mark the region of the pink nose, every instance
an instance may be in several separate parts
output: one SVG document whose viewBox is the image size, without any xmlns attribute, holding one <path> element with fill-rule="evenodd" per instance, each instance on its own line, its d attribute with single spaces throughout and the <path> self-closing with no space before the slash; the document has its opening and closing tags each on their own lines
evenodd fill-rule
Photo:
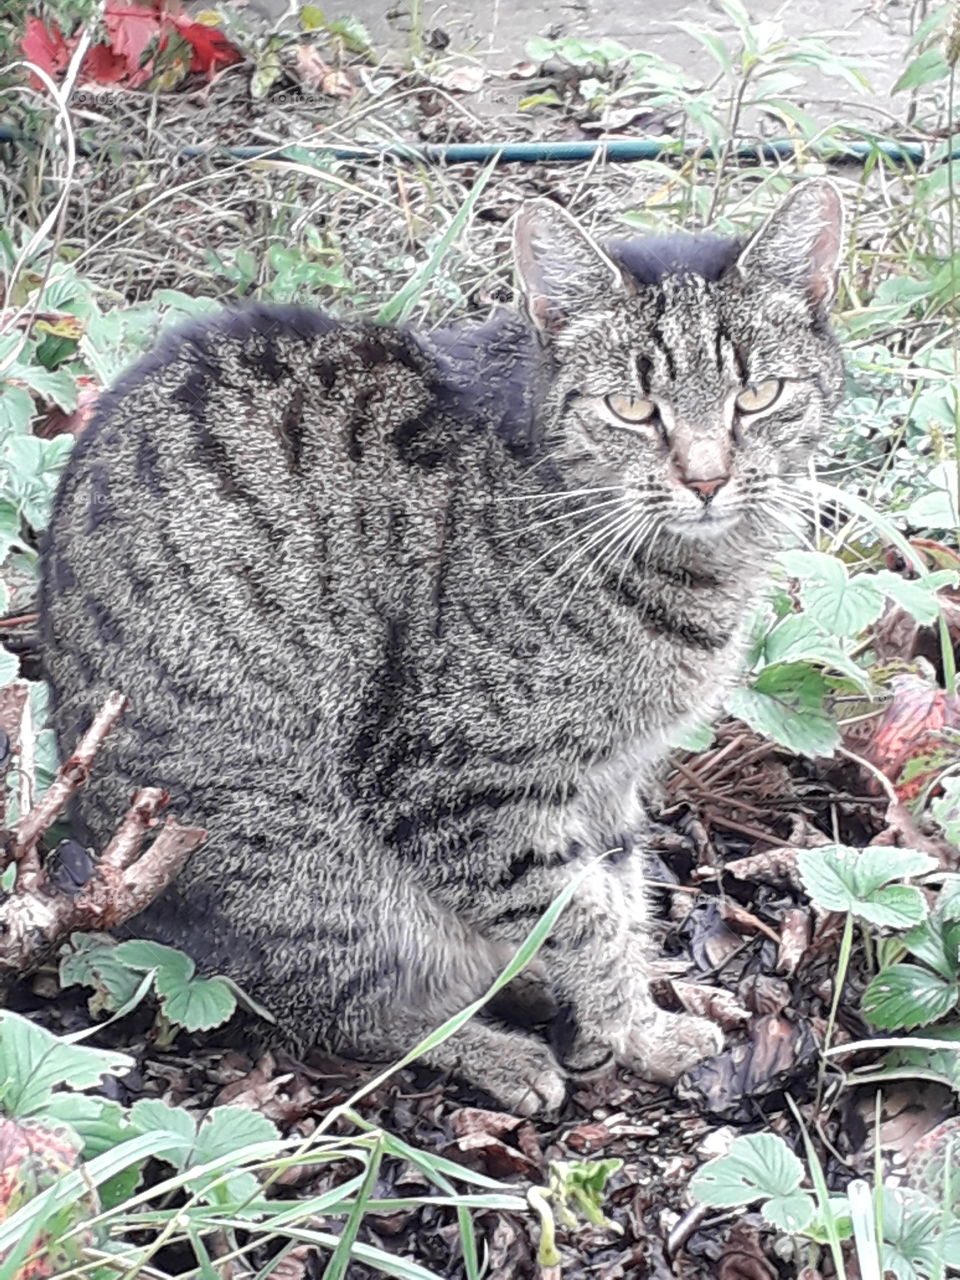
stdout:
<svg viewBox="0 0 960 1280">
<path fill-rule="evenodd" d="M 728 482 L 729 476 L 724 475 L 707 479 L 684 478 L 685 486 L 697 493 L 705 502 L 712 498 L 716 492 Z"/>
</svg>

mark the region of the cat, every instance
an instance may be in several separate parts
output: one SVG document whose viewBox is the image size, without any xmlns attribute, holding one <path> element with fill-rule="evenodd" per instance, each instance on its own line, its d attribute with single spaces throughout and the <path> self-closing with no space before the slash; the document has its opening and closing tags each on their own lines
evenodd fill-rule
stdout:
<svg viewBox="0 0 960 1280">
<path fill-rule="evenodd" d="M 666 1083 L 721 1047 L 720 1031 L 707 1019 L 663 1011 L 651 999 L 641 863 L 645 817 L 639 794 L 679 730 L 716 712 L 743 659 L 748 621 L 782 537 L 785 504 L 842 389 L 842 357 L 828 324 L 842 241 L 842 202 L 828 180 L 800 182 L 749 240 L 687 238 L 598 244 L 554 202 L 539 198 L 520 209 L 513 238 L 522 309 L 431 333 L 337 320 L 305 307 L 248 306 L 202 320 L 164 339 L 105 395 L 63 475 L 43 556 L 42 634 L 61 750 L 67 753 L 111 689 L 127 693 L 131 707 L 102 753 L 78 806 L 86 840 L 103 842 L 139 785 L 168 788 L 173 812 L 210 832 L 173 887 L 134 923 L 141 934 L 185 948 L 206 972 L 226 972 L 270 1010 L 291 1042 L 377 1059 L 399 1055 L 483 993 L 570 877 L 583 877 L 539 956 L 504 999 L 424 1056 L 523 1115 L 560 1106 L 570 1077 L 617 1062 Z M 554 1040 L 506 1020 L 511 1008 L 554 1014 Z"/>
</svg>

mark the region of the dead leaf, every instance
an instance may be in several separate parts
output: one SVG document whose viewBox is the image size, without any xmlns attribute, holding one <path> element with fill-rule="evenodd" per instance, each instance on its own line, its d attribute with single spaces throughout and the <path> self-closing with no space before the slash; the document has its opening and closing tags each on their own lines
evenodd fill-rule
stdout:
<svg viewBox="0 0 960 1280">
<path fill-rule="evenodd" d="M 809 912 L 801 908 L 791 908 L 784 912 L 781 925 L 777 963 L 777 973 L 791 975 L 795 973 L 809 946 L 811 935 L 811 920 Z"/>
<path fill-rule="evenodd" d="M 762 1016 L 779 1013 L 790 1004 L 792 997 L 791 987 L 784 980 L 761 972 L 745 974 L 738 984 L 737 993 L 744 1006 L 753 1013 Z"/>
<path fill-rule="evenodd" d="M 720 913 L 723 919 L 732 925 L 741 932 L 749 935 L 762 934 L 775 942 L 779 940 L 778 936 L 772 927 L 768 925 L 747 909 L 728 899 L 723 899 L 720 904 Z"/>
<path fill-rule="evenodd" d="M 574 1150 L 582 1154 L 590 1154 L 601 1150 L 612 1141 L 614 1136 L 608 1126 L 597 1123 L 591 1124 L 581 1124 L 564 1134 L 564 1142 Z"/>
<path fill-rule="evenodd" d="M 459 1138 L 481 1132 L 496 1137 L 502 1137 L 517 1130 L 522 1123 L 522 1118 L 505 1113 L 470 1107 L 463 1107 L 451 1113 L 449 1120 L 450 1126 L 454 1134 Z"/>
<path fill-rule="evenodd" d="M 882 709 L 866 717 L 859 717 L 844 730 L 844 740 L 854 752 L 872 764 L 892 782 L 900 801 L 908 803 L 915 799 L 950 764 L 955 764 L 960 757 L 954 732 L 960 728 L 960 696 L 948 694 L 938 686 L 933 668 L 921 657 L 908 666 L 904 664 L 884 682 L 887 699 Z M 871 794 L 879 794 L 882 789 L 877 779 L 868 773 L 865 786 Z"/>
<path fill-rule="evenodd" d="M 266 1274 L 269 1280 L 305 1280 L 309 1263 L 318 1257 L 318 1251 L 311 1245 L 298 1245 L 288 1252 L 272 1266 Z"/>
<path fill-rule="evenodd" d="M 698 983 L 674 980 L 670 984 L 673 994 L 686 1011 L 697 1016 L 705 1017 L 715 1022 L 728 1032 L 749 1022 L 751 1016 L 750 1012 L 740 1004 L 732 993 L 722 988 L 712 987 Z"/>
<path fill-rule="evenodd" d="M 746 1043 L 738 1044 L 721 1054 L 698 1063 L 683 1076 L 677 1087 L 679 1096 L 717 1115 L 733 1120 L 754 1118 L 756 1114 L 756 1099 L 790 1085 L 801 1073 L 806 1075 L 819 1050 L 807 1020 L 792 1021 L 782 1015 L 771 1015 L 757 1020 L 751 1028 L 751 1039 Z"/>
<path fill-rule="evenodd" d="M 442 88 L 452 92 L 471 93 L 478 92 L 483 85 L 486 75 L 484 68 L 476 64 L 461 64 L 448 70 L 441 75 L 437 82 Z"/>
<path fill-rule="evenodd" d="M 767 1262 L 760 1247 L 758 1232 L 743 1222 L 737 1222 L 730 1234 L 721 1257 L 717 1280 L 776 1280 L 776 1273 Z"/>
<path fill-rule="evenodd" d="M 519 1176 L 532 1180 L 537 1179 L 541 1173 L 539 1167 L 522 1152 L 488 1133 L 480 1131 L 466 1134 L 458 1139 L 456 1143 L 446 1149 L 444 1154 L 475 1170 L 496 1178 Z"/>
<path fill-rule="evenodd" d="M 775 847 L 768 850 L 728 862 L 723 870 L 738 879 L 746 881 L 757 881 L 777 885 L 786 882 L 798 889 L 802 888 L 797 871 L 797 849 L 790 847 Z M 714 870 L 708 868 L 702 873 L 694 870 L 694 878 L 715 878 L 704 873 Z"/>
<path fill-rule="evenodd" d="M 345 69 L 333 67 L 326 62 L 314 46 L 307 44 L 301 44 L 296 47 L 294 62 L 294 70 L 301 82 L 318 89 L 324 95 L 332 97 L 349 98 L 356 92 L 357 87 L 353 79 Z"/>
<path fill-rule="evenodd" d="M 539 70 L 539 65 L 535 62 L 529 60 L 525 60 L 517 63 L 512 66 L 507 74 L 509 78 L 518 79 L 528 79 L 536 76 Z"/>
</svg>

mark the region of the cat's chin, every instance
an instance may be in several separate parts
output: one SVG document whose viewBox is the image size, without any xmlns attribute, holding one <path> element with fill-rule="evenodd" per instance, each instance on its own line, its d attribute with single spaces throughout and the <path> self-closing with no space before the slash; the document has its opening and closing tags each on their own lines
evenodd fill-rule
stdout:
<svg viewBox="0 0 960 1280">
<path fill-rule="evenodd" d="M 734 530 L 742 521 L 741 513 L 712 512 L 708 510 L 696 518 L 678 518 L 666 522 L 664 527 L 671 533 L 677 534 L 685 538 L 701 541 L 714 541 L 725 536 Z"/>
</svg>

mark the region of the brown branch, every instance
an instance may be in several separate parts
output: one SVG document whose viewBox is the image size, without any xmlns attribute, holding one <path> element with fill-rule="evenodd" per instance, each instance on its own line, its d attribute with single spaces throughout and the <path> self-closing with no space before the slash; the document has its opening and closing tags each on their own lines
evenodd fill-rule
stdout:
<svg viewBox="0 0 960 1280">
<path fill-rule="evenodd" d="M 147 834 L 157 821 L 157 814 L 168 801 L 168 794 L 157 787 L 138 790 L 128 811 L 86 884 L 73 896 L 55 888 L 42 873 L 39 883 L 30 891 L 16 890 L 0 904 L 0 982 L 35 969 L 72 930 L 106 930 L 141 912 L 176 877 L 192 851 L 206 838 L 204 829 L 181 827 L 170 817 L 148 850 L 141 852 Z"/>
<path fill-rule="evenodd" d="M 127 705 L 123 695 L 112 691 L 74 751 L 60 768 L 55 779 L 36 805 L 18 821 L 13 831 L 12 856 L 20 865 L 15 889 L 32 892 L 40 882 L 39 861 L 36 855 L 36 847 L 41 837 L 63 810 L 72 797 L 86 781 L 96 756 Z"/>
<path fill-rule="evenodd" d="M 74 930 L 107 930 L 141 912 L 174 880 L 192 851 L 206 838 L 205 830 L 180 826 L 170 818 L 145 852 L 143 845 L 170 797 L 159 787 L 140 789 L 87 881 L 76 893 L 61 890 L 51 881 L 39 858 L 38 845 L 42 836 L 88 778 L 97 755 L 125 709 L 127 699 L 114 691 L 107 699 L 70 757 L 65 761 L 47 792 L 19 821 L 7 840 L 7 860 L 17 861 L 17 874 L 13 892 L 0 903 L 0 991 L 8 979 L 34 969 Z M 31 735 L 28 717 L 22 719 L 22 739 Z M 24 741 L 20 741 L 21 769 L 25 758 Z M 19 713 L 24 717 L 25 699 Z"/>
</svg>

